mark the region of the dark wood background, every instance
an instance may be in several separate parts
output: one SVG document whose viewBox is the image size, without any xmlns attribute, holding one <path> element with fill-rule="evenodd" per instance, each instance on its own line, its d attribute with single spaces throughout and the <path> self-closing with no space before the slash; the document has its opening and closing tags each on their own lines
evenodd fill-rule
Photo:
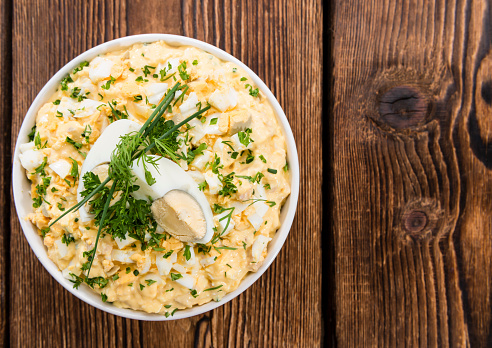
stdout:
<svg viewBox="0 0 492 348">
<path fill-rule="evenodd" d="M 322 337 L 321 298 L 321 177 L 322 173 L 321 128 L 322 10 L 321 1 L 224 1 L 220 0 L 152 1 L 2 1 L 1 24 L 2 46 L 0 66 L 2 70 L 1 93 L 2 172 L 0 176 L 1 228 L 0 275 L 2 312 L 0 334 L 5 345 L 25 347 L 54 346 L 83 347 L 154 347 L 227 346 L 276 347 L 292 345 L 320 346 Z M 13 204 L 9 204 L 11 153 L 24 115 L 37 93 L 55 72 L 75 56 L 96 45 L 122 36 L 153 32 L 178 34 L 193 37 L 213 44 L 236 56 L 253 69 L 269 86 L 285 110 L 295 135 L 299 150 L 303 185 L 296 219 L 289 238 L 273 265 L 248 291 L 215 311 L 189 319 L 157 323 L 126 320 L 90 307 L 70 294 L 54 281 L 37 260 L 20 229 Z"/>
<path fill-rule="evenodd" d="M 156 347 L 177 344 L 181 347 L 244 347 L 337 346 L 344 347 L 435 347 L 492 347 L 492 3 L 484 0 L 420 0 L 246 1 L 221 0 L 125 1 L 0 1 L 0 117 L 0 134 L 0 341 L 6 346 Z M 83 51 L 108 40 L 127 35 L 152 32 L 173 33 L 198 38 L 228 51 L 251 67 L 274 92 L 287 115 L 297 142 L 301 168 L 301 191 L 296 220 L 286 244 L 268 271 L 244 294 L 216 310 L 194 318 L 164 323 L 137 322 L 109 315 L 84 304 L 59 286 L 36 260 L 20 230 L 10 194 L 11 150 L 24 115 L 38 91 L 61 66 Z"/>
</svg>

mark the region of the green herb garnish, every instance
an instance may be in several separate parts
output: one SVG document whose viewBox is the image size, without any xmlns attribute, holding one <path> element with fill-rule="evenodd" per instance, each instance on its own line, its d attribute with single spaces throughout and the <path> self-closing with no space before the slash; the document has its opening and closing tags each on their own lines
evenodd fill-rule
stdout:
<svg viewBox="0 0 492 348">
<path fill-rule="evenodd" d="M 31 129 L 30 133 L 28 134 L 28 138 L 29 142 L 33 141 L 35 137 L 36 131 L 36 125 L 34 125 Z"/>
<path fill-rule="evenodd" d="M 186 245 L 184 251 L 184 253 L 183 254 L 187 262 L 188 261 L 191 259 L 191 255 L 190 246 L 188 245 Z"/>
<path fill-rule="evenodd" d="M 183 61 L 178 67 L 178 71 L 181 78 L 184 81 L 188 80 L 190 77 L 186 70 L 187 66 L 186 61 Z"/>
<path fill-rule="evenodd" d="M 149 286 L 157 282 L 156 280 L 148 279 L 147 279 L 144 281 L 148 284 L 146 285 Z"/>
<path fill-rule="evenodd" d="M 109 89 L 112 83 L 113 85 L 116 80 L 116 79 L 111 76 L 110 75 L 110 80 L 108 80 L 105 84 L 101 85 L 101 88 L 106 90 L 110 90 Z"/>
<path fill-rule="evenodd" d="M 89 66 L 89 62 L 85 61 L 81 63 L 78 67 L 74 68 L 74 70 L 72 72 L 73 76 L 74 75 L 78 72 L 82 70 L 84 69 L 82 68 Z"/>
<path fill-rule="evenodd" d="M 67 75 L 66 77 L 62 79 L 61 84 L 61 90 L 64 91 L 68 90 L 68 83 L 72 83 L 74 82 L 70 75 Z"/>
<path fill-rule="evenodd" d="M 168 251 L 165 255 L 164 253 L 163 258 L 167 259 L 168 257 L 172 255 L 173 251 L 174 250 L 172 250 Z"/>
<path fill-rule="evenodd" d="M 170 274 L 172 281 L 175 281 L 183 277 L 180 273 L 170 273 Z"/>
<path fill-rule="evenodd" d="M 46 148 L 48 140 L 43 145 L 41 139 L 39 132 L 37 134 L 36 132 L 34 139 L 35 147 L 38 149 Z"/>
<path fill-rule="evenodd" d="M 250 137 L 250 135 L 252 132 L 253 131 L 249 128 L 247 128 L 244 132 L 242 131 L 238 132 L 238 137 L 240 142 L 246 147 L 250 144 L 248 143 L 254 142 Z"/>
<path fill-rule="evenodd" d="M 146 65 L 145 65 L 143 69 L 142 67 L 143 74 L 144 72 L 145 77 L 147 77 L 147 75 L 151 74 L 151 71 L 148 69 L 153 69 L 157 68 L 152 66 Z"/>
<path fill-rule="evenodd" d="M 134 184 L 134 176 L 130 168 L 133 161 L 142 161 L 152 165 L 155 161 L 148 155 L 160 152 L 161 156 L 167 147 L 170 153 L 177 142 L 175 138 L 179 134 L 179 128 L 208 110 L 210 106 L 203 108 L 176 125 L 164 120 L 162 116 L 174 98 L 175 92 L 181 87 L 178 82 L 166 95 L 146 121 L 139 131 L 122 136 L 115 149 L 109 165 L 108 177 L 102 182 L 97 175 L 87 171 L 83 178 L 85 189 L 81 194 L 83 198 L 80 202 L 68 209 L 59 217 L 49 224 L 51 226 L 67 214 L 78 209 L 90 200 L 89 204 L 92 212 L 95 216 L 95 222 L 98 227 L 94 248 L 84 254 L 89 260 L 83 265 L 86 272 L 83 279 L 89 286 L 93 286 L 97 281 L 89 276 L 101 233 L 124 239 L 127 234 L 142 242 L 142 250 L 148 246 L 144 239 L 146 232 L 157 227 L 156 223 L 151 218 L 150 204 L 143 200 L 138 200 L 129 194 L 138 189 Z M 78 177 L 78 166 L 76 161 L 72 159 L 73 164 L 71 173 L 74 178 Z M 110 205 L 116 191 L 121 193 L 119 200 Z M 175 274 L 173 278 L 178 279 L 181 275 Z M 106 186 L 112 180 L 111 187 Z M 108 103 L 113 110 L 113 103 Z M 174 138 L 172 143 L 169 138 Z M 99 195 L 92 199 L 96 194 Z"/>
<path fill-rule="evenodd" d="M 198 185 L 198 187 L 200 191 L 204 191 L 207 186 L 207 182 L 205 181 L 201 183 Z"/>
<path fill-rule="evenodd" d="M 81 148 L 82 148 L 83 144 L 76 142 L 74 140 L 67 136 L 66 138 L 66 142 L 72 145 L 78 150 Z"/>
<path fill-rule="evenodd" d="M 249 199 L 242 202 L 246 202 L 253 201 L 247 206 L 250 206 L 258 202 L 264 202 L 270 206 L 271 207 L 275 206 L 276 204 L 276 202 L 274 201 L 269 201 L 265 199 Z"/>
<path fill-rule="evenodd" d="M 72 166 L 70 174 L 72 177 L 77 178 L 78 176 L 78 162 L 74 159 L 71 157 L 68 158 L 72 161 Z"/>
</svg>

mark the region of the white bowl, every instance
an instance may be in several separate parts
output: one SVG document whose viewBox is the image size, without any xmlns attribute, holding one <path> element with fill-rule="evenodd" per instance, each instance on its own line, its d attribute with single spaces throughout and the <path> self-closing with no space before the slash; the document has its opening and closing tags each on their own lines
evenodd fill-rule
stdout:
<svg viewBox="0 0 492 348">
<path fill-rule="evenodd" d="M 15 205 L 22 229 L 32 249 L 41 263 L 56 280 L 66 289 L 83 301 L 95 307 L 112 314 L 132 319 L 155 321 L 172 320 L 186 318 L 206 312 L 216 308 L 235 298 L 253 284 L 266 270 L 276 257 L 285 241 L 292 225 L 296 209 L 299 191 L 299 165 L 295 141 L 288 121 L 278 102 L 270 90 L 256 74 L 244 64 L 229 54 L 216 47 L 198 40 L 180 36 L 164 34 L 145 34 L 125 37 L 104 43 L 85 52 L 72 60 L 56 73 L 41 90 L 30 107 L 22 124 L 15 147 L 13 163 L 12 182 Z M 58 87 L 61 80 L 83 61 L 89 61 L 99 55 L 131 46 L 137 43 L 152 42 L 162 40 L 171 45 L 182 46 L 193 46 L 208 52 L 225 61 L 233 62 L 245 70 L 271 103 L 286 138 L 289 168 L 291 176 L 291 193 L 282 209 L 280 220 L 282 225 L 268 246 L 268 253 L 263 263 L 256 273 L 249 273 L 242 281 L 239 287 L 234 291 L 228 294 L 219 302 L 212 302 L 176 312 L 174 316 L 167 318 L 163 315 L 147 313 L 129 309 L 122 309 L 107 303 L 102 302 L 101 297 L 86 286 L 81 286 L 78 290 L 73 288 L 73 283 L 63 277 L 61 272 L 58 268 L 49 258 L 42 239 L 38 234 L 34 225 L 24 219 L 32 211 L 31 186 L 20 163 L 19 156 L 19 145 L 27 142 L 29 132 L 34 124 L 37 112 L 49 99 Z"/>
</svg>

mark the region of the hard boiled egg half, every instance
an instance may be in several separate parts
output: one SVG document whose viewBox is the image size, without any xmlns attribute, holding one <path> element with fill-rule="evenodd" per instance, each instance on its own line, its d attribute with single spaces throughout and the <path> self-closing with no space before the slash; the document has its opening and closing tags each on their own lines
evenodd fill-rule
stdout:
<svg viewBox="0 0 492 348">
<path fill-rule="evenodd" d="M 142 161 L 135 160 L 130 167 L 136 178 L 135 184 L 141 188 L 131 194 L 138 199 L 152 201 L 151 211 L 158 225 L 176 238 L 184 242 L 207 243 L 212 239 L 214 226 L 212 210 L 203 192 L 199 190 L 195 180 L 175 162 L 160 156 L 152 156 L 156 161 L 156 167 L 146 163 L 147 170 L 151 172 L 152 176 L 156 181 L 153 185 L 149 185 L 145 179 L 145 171 Z M 109 164 L 113 152 L 122 136 L 139 130 L 141 126 L 136 122 L 123 119 L 114 122 L 108 126 L 94 144 L 82 165 L 77 193 L 79 203 L 83 198 L 80 193 L 85 190 L 82 178 L 89 171 L 97 173 L 97 167 Z M 79 209 L 80 219 L 84 222 L 91 221 L 94 217 L 84 206 Z"/>
</svg>

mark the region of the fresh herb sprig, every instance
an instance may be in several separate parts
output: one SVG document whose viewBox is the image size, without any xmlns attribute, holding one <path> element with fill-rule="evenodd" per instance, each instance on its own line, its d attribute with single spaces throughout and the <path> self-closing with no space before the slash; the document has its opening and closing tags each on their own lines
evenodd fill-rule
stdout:
<svg viewBox="0 0 492 348">
<path fill-rule="evenodd" d="M 217 234 L 215 234 L 211 241 L 212 244 L 215 244 L 222 236 L 227 230 L 230 224 L 235 207 L 225 208 L 217 204 L 214 204 L 213 211 L 216 214 L 220 214 L 227 211 L 229 212 L 218 220 L 220 221 L 227 220 L 226 224 L 221 232 Z"/>
<path fill-rule="evenodd" d="M 112 185 L 111 189 L 110 189 L 108 197 L 106 200 L 101 221 L 96 237 L 95 243 L 91 256 L 89 256 L 89 262 L 90 262 L 87 274 L 87 279 L 90 279 L 89 276 L 93 261 L 96 255 L 97 247 L 100 235 L 102 230 L 103 224 L 105 220 L 108 209 L 114 192 L 117 184 L 117 181 L 115 180 Z"/>
<path fill-rule="evenodd" d="M 96 255 L 97 246 L 102 231 L 108 227 L 108 223 L 107 219 L 110 203 L 113 198 L 114 191 L 125 191 L 122 196 L 127 197 L 129 193 L 135 189 L 133 185 L 133 173 L 131 173 L 130 166 L 133 161 L 141 158 L 145 161 L 148 152 L 155 148 L 158 144 L 174 134 L 182 126 L 210 109 L 210 106 L 201 109 L 181 122 L 173 126 L 160 137 L 149 140 L 149 136 L 154 128 L 161 122 L 161 117 L 164 113 L 174 98 L 176 92 L 181 86 L 179 81 L 166 95 L 143 125 L 138 132 L 122 136 L 120 141 L 113 153 L 111 159 L 109 166 L 108 176 L 103 182 L 93 180 L 93 189 L 84 191 L 84 197 L 79 203 L 68 209 L 54 221 L 48 225 L 50 227 L 69 213 L 80 208 L 98 193 L 105 189 L 106 194 L 100 196 L 105 198 L 105 202 L 96 223 L 99 225 L 93 249 L 87 253 L 88 257 L 87 274 L 84 281 L 89 285 L 93 285 L 93 280 L 89 276 L 93 261 Z M 91 176 L 87 174 L 83 176 L 86 180 L 94 179 L 95 175 Z M 112 180 L 114 180 L 108 193 L 106 185 Z M 142 150 L 138 150 L 142 145 L 146 147 Z M 92 200 L 91 204 L 95 204 Z"/>
<path fill-rule="evenodd" d="M 111 175 L 110 175 L 81 201 L 69 209 L 65 211 L 65 213 L 60 216 L 48 225 L 50 227 L 57 222 L 66 215 L 71 212 L 78 209 L 86 203 L 96 194 L 104 188 L 106 184 L 108 184 L 111 179 L 112 181 Z M 142 134 L 143 132 L 149 125 L 156 115 L 160 113 L 162 106 L 166 103 L 168 98 L 164 98 L 164 99 L 149 117 L 147 121 L 144 124 L 139 131 L 139 134 Z M 169 93 L 167 97 L 172 100 L 171 96 L 172 94 L 174 98 L 174 92 L 180 87 L 178 82 Z M 112 158 L 117 158 L 114 152 Z M 128 167 L 128 163 L 126 166 Z"/>
<path fill-rule="evenodd" d="M 269 201 L 265 199 L 250 199 L 242 201 L 245 202 L 251 202 L 248 206 L 248 207 L 258 202 L 264 202 L 270 206 L 271 207 L 275 206 L 276 204 L 276 202 L 274 201 Z"/>
</svg>

